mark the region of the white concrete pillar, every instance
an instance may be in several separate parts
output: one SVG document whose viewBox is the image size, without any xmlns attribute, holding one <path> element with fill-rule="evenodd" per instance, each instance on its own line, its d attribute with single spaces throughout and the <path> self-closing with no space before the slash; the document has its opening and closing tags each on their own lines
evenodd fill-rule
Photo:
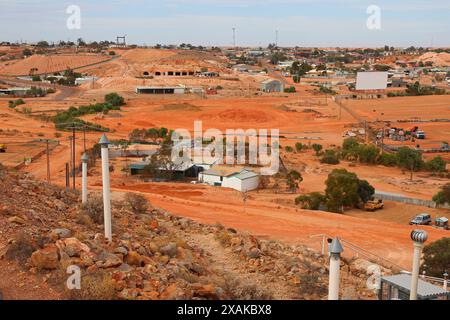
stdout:
<svg viewBox="0 0 450 320">
<path fill-rule="evenodd" d="M 447 272 L 446 272 L 442 275 L 444 276 L 443 289 L 446 290 L 447 290 L 448 286 L 448 276 L 449 276 Z"/>
<path fill-rule="evenodd" d="M 104 213 L 104 223 L 105 237 L 110 241 L 112 241 L 112 233 L 111 212 L 110 189 L 109 161 L 109 152 L 108 148 L 109 142 L 105 134 L 101 138 L 99 143 L 101 146 L 102 168 L 103 195 Z"/>
<path fill-rule="evenodd" d="M 414 242 L 413 264 L 411 276 L 410 296 L 410 300 L 417 300 L 417 292 L 419 276 L 420 262 L 422 251 L 424 244 L 428 237 L 427 232 L 422 230 L 413 230 L 411 233 L 411 238 Z"/>
<path fill-rule="evenodd" d="M 328 300 L 339 300 L 340 273 L 340 256 L 343 251 L 343 248 L 338 238 L 334 238 L 332 242 L 330 248 L 330 254 L 329 277 L 329 283 Z"/>
<path fill-rule="evenodd" d="M 81 158 L 82 164 L 82 202 L 84 205 L 87 201 L 88 196 L 87 185 L 87 167 L 88 157 L 86 153 L 84 153 Z"/>
</svg>

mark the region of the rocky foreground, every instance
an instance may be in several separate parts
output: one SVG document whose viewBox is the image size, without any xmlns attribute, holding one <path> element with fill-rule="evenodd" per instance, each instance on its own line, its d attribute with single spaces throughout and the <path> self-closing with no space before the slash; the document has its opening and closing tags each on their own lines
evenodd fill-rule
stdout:
<svg viewBox="0 0 450 320">
<path fill-rule="evenodd" d="M 0 298 L 29 298 L 27 291 L 39 289 L 40 299 L 144 299 L 156 300 L 179 299 L 327 299 L 328 261 L 318 253 L 303 246 L 288 246 L 275 241 L 264 240 L 220 225 L 206 225 L 184 218 L 178 217 L 143 202 L 143 198 L 135 195 L 126 195 L 122 200 L 113 202 L 113 240 L 110 244 L 103 235 L 101 199 L 92 195 L 88 205 L 80 206 L 80 195 L 36 180 L 25 174 L 8 172 L 0 166 L 0 266 L 6 271 L 0 278 Z M 342 261 L 342 296 L 346 299 L 375 299 L 374 291 L 367 289 L 366 261 Z M 81 289 L 69 290 L 66 285 L 72 265 L 81 268 Z"/>
</svg>

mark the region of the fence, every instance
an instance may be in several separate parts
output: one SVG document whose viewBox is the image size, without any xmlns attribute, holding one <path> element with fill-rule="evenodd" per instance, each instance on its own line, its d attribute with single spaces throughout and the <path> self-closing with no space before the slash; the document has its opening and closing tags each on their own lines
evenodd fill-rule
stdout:
<svg viewBox="0 0 450 320">
<path fill-rule="evenodd" d="M 376 191 L 373 197 L 383 200 L 399 202 L 407 204 L 410 204 L 418 206 L 422 206 L 432 208 L 437 208 L 437 203 L 431 200 L 426 200 L 407 197 L 399 194 L 388 193 L 384 192 Z"/>
</svg>

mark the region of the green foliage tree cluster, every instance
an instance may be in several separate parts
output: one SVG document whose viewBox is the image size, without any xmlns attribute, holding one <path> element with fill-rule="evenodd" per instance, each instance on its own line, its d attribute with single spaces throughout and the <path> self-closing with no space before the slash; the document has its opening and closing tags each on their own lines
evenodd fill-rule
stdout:
<svg viewBox="0 0 450 320">
<path fill-rule="evenodd" d="M 443 204 L 450 204 L 450 183 L 444 185 L 441 189 L 437 194 L 433 196 L 433 201 L 434 201 L 438 204 L 442 205 Z"/>
<path fill-rule="evenodd" d="M 295 148 L 297 152 L 302 152 L 300 151 L 306 150 L 308 149 L 308 145 L 298 142 L 295 144 Z"/>
<path fill-rule="evenodd" d="M 300 196 L 295 199 L 295 203 L 305 209 L 318 210 L 323 204 L 329 212 L 342 213 L 345 208 L 351 208 L 358 207 L 362 204 L 373 198 L 375 190 L 366 180 L 360 180 L 355 173 L 349 172 L 345 169 L 335 169 L 330 173 L 326 182 L 326 187 L 325 194 L 315 192 Z"/>
<path fill-rule="evenodd" d="M 335 165 L 340 163 L 340 162 L 336 153 L 335 150 L 330 149 L 326 149 L 320 161 L 322 163 Z"/>
<path fill-rule="evenodd" d="M 18 99 L 14 101 L 9 101 L 8 103 L 8 107 L 13 109 L 20 105 L 26 104 L 24 103 L 26 102 L 22 99 Z"/>
<path fill-rule="evenodd" d="M 78 107 L 78 108 L 73 106 L 66 110 L 67 111 L 59 112 L 50 119 L 55 123 L 55 127 L 60 130 L 64 130 L 69 124 L 74 123 L 80 125 L 87 125 L 91 127 L 96 130 L 103 131 L 109 131 L 108 129 L 98 125 L 81 120 L 79 117 L 90 114 L 101 113 L 107 113 L 112 110 L 121 110 L 120 106 L 115 106 L 107 102 L 103 102 L 105 103 L 100 103 L 82 106 Z"/>
<path fill-rule="evenodd" d="M 298 188 L 299 188 L 299 184 L 303 181 L 303 177 L 302 176 L 298 171 L 292 170 L 288 172 L 287 177 L 287 183 L 289 190 L 295 193 Z"/>
<path fill-rule="evenodd" d="M 123 106 L 125 103 L 125 101 L 123 97 L 118 94 L 113 92 L 114 93 L 110 93 L 105 96 L 105 102 L 111 104 L 111 105 L 116 107 L 119 106 Z"/>
<path fill-rule="evenodd" d="M 446 237 L 429 244 L 424 247 L 423 254 L 423 264 L 421 265 L 426 265 L 427 275 L 442 278 L 444 272 L 449 272 L 450 266 L 450 238 Z"/>
<path fill-rule="evenodd" d="M 319 192 L 313 192 L 306 195 L 302 195 L 296 198 L 295 200 L 295 204 L 301 206 L 302 209 L 315 210 L 319 210 L 321 205 L 325 203 L 326 201 L 326 196 Z"/>
<path fill-rule="evenodd" d="M 316 156 L 319 156 L 323 148 L 324 147 L 320 144 L 315 143 L 311 145 L 313 146 L 312 147 L 316 154 Z"/>
<path fill-rule="evenodd" d="M 423 161 L 422 153 L 418 150 L 412 149 L 408 147 L 401 147 L 396 153 L 392 154 L 385 153 L 380 155 L 379 150 L 373 145 L 361 144 L 354 138 L 349 138 L 344 140 L 340 156 L 342 159 L 351 160 L 357 160 L 362 163 L 371 164 L 379 164 L 387 166 L 397 166 L 405 170 L 408 170 L 412 172 L 424 169 L 431 172 L 437 173 L 446 171 L 446 162 L 442 157 L 437 156 L 428 161 Z"/>
<path fill-rule="evenodd" d="M 296 91 L 296 90 L 295 86 L 291 86 L 289 87 L 284 89 L 284 92 L 287 93 L 295 93 Z"/>
<path fill-rule="evenodd" d="M 326 187 L 325 194 L 327 199 L 326 204 L 328 210 L 332 212 L 341 213 L 345 207 L 356 207 L 370 199 L 374 195 L 375 190 L 367 181 L 359 179 L 356 174 L 349 172 L 345 169 L 335 169 L 330 173 L 326 182 Z"/>
<path fill-rule="evenodd" d="M 129 135 L 129 140 L 132 142 L 146 142 L 149 140 L 155 141 L 159 139 L 168 140 L 170 140 L 171 133 L 167 128 L 163 127 L 159 128 L 139 129 L 134 129 Z"/>
</svg>

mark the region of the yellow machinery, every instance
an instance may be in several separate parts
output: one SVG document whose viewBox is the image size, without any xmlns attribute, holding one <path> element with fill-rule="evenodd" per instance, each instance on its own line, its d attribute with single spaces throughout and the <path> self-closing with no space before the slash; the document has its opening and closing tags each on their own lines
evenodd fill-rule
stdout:
<svg viewBox="0 0 450 320">
<path fill-rule="evenodd" d="M 367 211 L 373 211 L 371 212 L 378 210 L 383 209 L 384 205 L 383 201 L 381 200 L 370 200 L 364 204 L 364 209 Z"/>
<path fill-rule="evenodd" d="M 6 152 L 7 148 L 8 147 L 4 144 L 0 144 L 0 153 L 2 153 Z"/>
</svg>

